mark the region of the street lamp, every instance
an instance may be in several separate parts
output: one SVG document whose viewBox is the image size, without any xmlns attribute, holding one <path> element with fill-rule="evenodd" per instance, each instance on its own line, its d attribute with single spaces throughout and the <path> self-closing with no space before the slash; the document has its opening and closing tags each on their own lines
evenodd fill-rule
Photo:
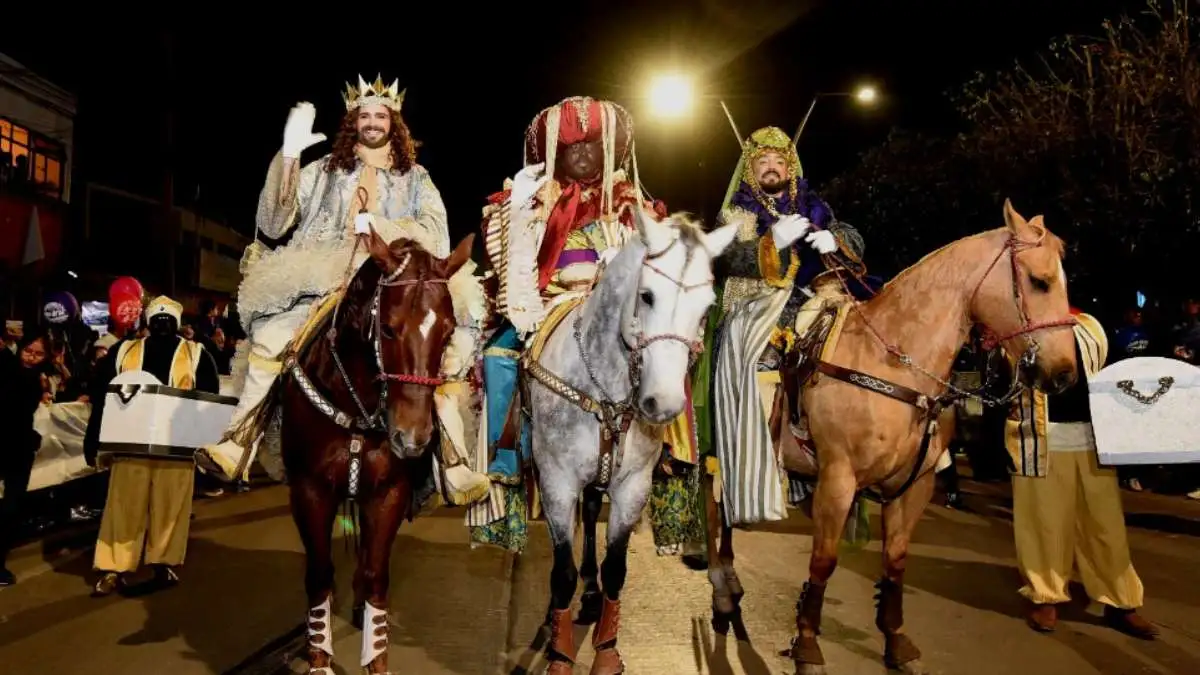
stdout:
<svg viewBox="0 0 1200 675">
<path fill-rule="evenodd" d="M 818 92 L 814 97 L 793 138 L 793 147 L 797 144 L 814 109 L 819 99 L 826 97 L 851 97 L 862 106 L 872 106 L 878 101 L 878 92 L 875 87 L 868 85 L 862 85 L 853 92 Z"/>
<path fill-rule="evenodd" d="M 652 114 L 666 118 L 676 118 L 681 117 L 688 113 L 693 106 L 693 90 L 691 81 L 683 75 L 675 74 L 666 74 L 655 77 L 651 82 L 648 96 Z"/>
<path fill-rule="evenodd" d="M 855 99 L 861 104 L 866 105 L 871 105 L 877 100 L 877 91 L 873 86 L 865 85 L 856 90 L 854 95 Z"/>
</svg>

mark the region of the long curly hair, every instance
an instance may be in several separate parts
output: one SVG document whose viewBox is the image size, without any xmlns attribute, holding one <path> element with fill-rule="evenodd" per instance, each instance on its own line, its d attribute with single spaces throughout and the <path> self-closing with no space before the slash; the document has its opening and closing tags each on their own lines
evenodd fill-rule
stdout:
<svg viewBox="0 0 1200 675">
<path fill-rule="evenodd" d="M 358 108 L 346 112 L 334 142 L 330 159 L 325 170 L 331 173 L 339 169 L 348 172 L 353 171 L 358 161 L 355 151 L 358 135 L 356 124 Z M 389 140 L 392 151 L 393 168 L 403 174 L 412 168 L 416 160 L 416 148 L 418 143 L 413 140 L 409 129 L 398 112 L 391 110 L 391 122 Z"/>
</svg>

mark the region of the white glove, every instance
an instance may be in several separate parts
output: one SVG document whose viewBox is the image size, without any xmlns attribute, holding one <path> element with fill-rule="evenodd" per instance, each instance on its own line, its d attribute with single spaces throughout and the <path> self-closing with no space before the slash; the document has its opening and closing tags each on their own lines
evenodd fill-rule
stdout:
<svg viewBox="0 0 1200 675">
<path fill-rule="evenodd" d="M 599 257 L 598 264 L 607 264 L 616 257 L 620 250 L 620 247 L 616 246 L 607 248 L 600 252 Z"/>
<path fill-rule="evenodd" d="M 289 113 L 284 132 L 282 155 L 286 158 L 297 159 L 303 150 L 326 139 L 325 134 L 313 133 L 312 129 L 315 119 L 315 108 L 311 103 L 301 102 L 292 108 Z"/>
<path fill-rule="evenodd" d="M 525 168 L 514 177 L 510 198 L 511 209 L 516 210 L 525 208 L 549 178 L 544 172 L 545 163 L 538 163 Z"/>
<path fill-rule="evenodd" d="M 838 250 L 838 245 L 835 237 L 832 232 L 825 230 L 820 230 L 811 233 L 806 237 L 806 241 L 820 254 L 825 254 L 832 253 Z"/>
<path fill-rule="evenodd" d="M 812 223 L 805 217 L 797 215 L 787 215 L 780 218 L 771 227 L 771 233 L 777 249 L 781 250 L 788 247 L 808 231 Z"/>
</svg>

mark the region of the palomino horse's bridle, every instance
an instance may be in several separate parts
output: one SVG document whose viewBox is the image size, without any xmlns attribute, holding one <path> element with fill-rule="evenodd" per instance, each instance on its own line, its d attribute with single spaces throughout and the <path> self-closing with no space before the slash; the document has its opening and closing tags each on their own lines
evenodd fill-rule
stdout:
<svg viewBox="0 0 1200 675">
<path fill-rule="evenodd" d="M 1004 256 L 1009 254 L 1012 285 L 1012 297 L 1020 317 L 1021 327 L 1009 333 L 998 334 L 982 324 L 984 336 L 983 345 L 986 350 L 992 350 L 1001 343 L 1013 338 L 1021 337 L 1025 339 L 1026 347 L 1017 362 L 1020 367 L 1032 366 L 1040 349 L 1040 345 L 1033 334 L 1042 330 L 1075 326 L 1073 317 L 1036 322 L 1030 319 L 1024 294 L 1020 285 L 1020 273 L 1017 257 L 1018 252 L 1039 248 L 1043 244 L 1046 234 L 1045 229 L 1040 229 L 1036 240 L 1030 241 L 1022 240 L 1014 234 L 1009 236 L 1004 245 L 989 264 L 973 290 L 969 305 L 973 305 L 981 287 Z M 874 338 L 888 354 L 894 357 L 903 365 L 925 376 L 943 387 L 944 393 L 938 397 L 949 403 L 959 399 L 973 398 L 990 407 L 1006 405 L 1014 399 L 1023 388 L 1017 378 L 1013 378 L 1008 392 L 996 399 L 983 393 L 987 388 L 986 381 L 979 389 L 974 391 L 962 389 L 919 365 L 897 346 L 886 341 L 861 310 L 855 302 L 852 307 Z M 863 286 L 867 286 L 861 275 L 848 269 Z M 838 275 L 845 292 L 851 295 L 844 279 Z"/>
<path fill-rule="evenodd" d="M 573 335 L 579 354 L 592 385 L 600 394 L 600 398 L 592 397 L 566 382 L 533 359 L 529 350 L 522 355 L 521 364 L 527 374 L 563 398 L 595 416 L 601 426 L 600 458 L 599 473 L 594 485 L 600 489 L 605 489 L 621 463 L 620 451 L 614 452 L 614 447 L 619 447 L 619 439 L 627 431 L 635 416 L 640 416 L 635 399 L 640 386 L 642 373 L 642 352 L 652 344 L 662 341 L 674 341 L 682 343 L 689 351 L 689 369 L 704 349 L 703 340 L 689 338 L 675 333 L 661 333 L 648 336 L 641 330 L 636 297 L 633 318 L 635 332 L 633 345 L 625 344 L 629 353 L 628 362 L 630 390 L 622 400 L 612 396 L 599 381 L 582 339 L 582 304 L 577 310 L 573 322 Z M 692 290 L 711 286 L 715 280 L 710 276 L 702 282 L 687 284 L 658 268 L 652 261 L 661 258 L 682 240 L 681 235 L 657 253 L 646 250 L 641 265 L 672 282 L 684 293 Z M 682 270 L 686 271 L 692 261 L 692 251 L 688 250 Z"/>
</svg>

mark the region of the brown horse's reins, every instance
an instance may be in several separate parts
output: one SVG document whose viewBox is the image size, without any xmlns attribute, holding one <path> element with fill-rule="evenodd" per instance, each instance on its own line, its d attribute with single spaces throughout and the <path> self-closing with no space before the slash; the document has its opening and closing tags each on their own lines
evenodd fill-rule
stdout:
<svg viewBox="0 0 1200 675">
<path fill-rule="evenodd" d="M 601 490 L 606 489 L 621 463 L 620 440 L 631 424 L 636 412 L 635 397 L 640 386 L 642 366 L 641 352 L 655 342 L 667 340 L 682 342 L 689 350 L 689 367 L 704 349 L 703 342 L 672 333 L 661 333 L 647 337 L 640 327 L 637 304 L 634 305 L 635 345 L 625 347 L 629 352 L 628 368 L 631 385 L 629 392 L 623 400 L 617 400 L 609 394 L 597 378 L 589 356 L 583 344 L 581 327 L 582 305 L 577 309 L 573 324 L 573 336 L 590 381 L 600 394 L 599 398 L 593 397 L 563 380 L 536 361 L 527 349 L 521 357 L 521 370 L 558 395 L 596 417 L 600 424 L 599 471 L 593 486 Z M 677 238 L 659 252 L 646 252 L 641 264 L 672 282 L 683 292 L 712 285 L 711 275 L 705 282 L 687 284 L 669 275 L 650 262 L 661 257 L 671 250 L 681 239 Z M 686 270 L 691 260 L 690 251 L 682 269 Z"/>
</svg>

